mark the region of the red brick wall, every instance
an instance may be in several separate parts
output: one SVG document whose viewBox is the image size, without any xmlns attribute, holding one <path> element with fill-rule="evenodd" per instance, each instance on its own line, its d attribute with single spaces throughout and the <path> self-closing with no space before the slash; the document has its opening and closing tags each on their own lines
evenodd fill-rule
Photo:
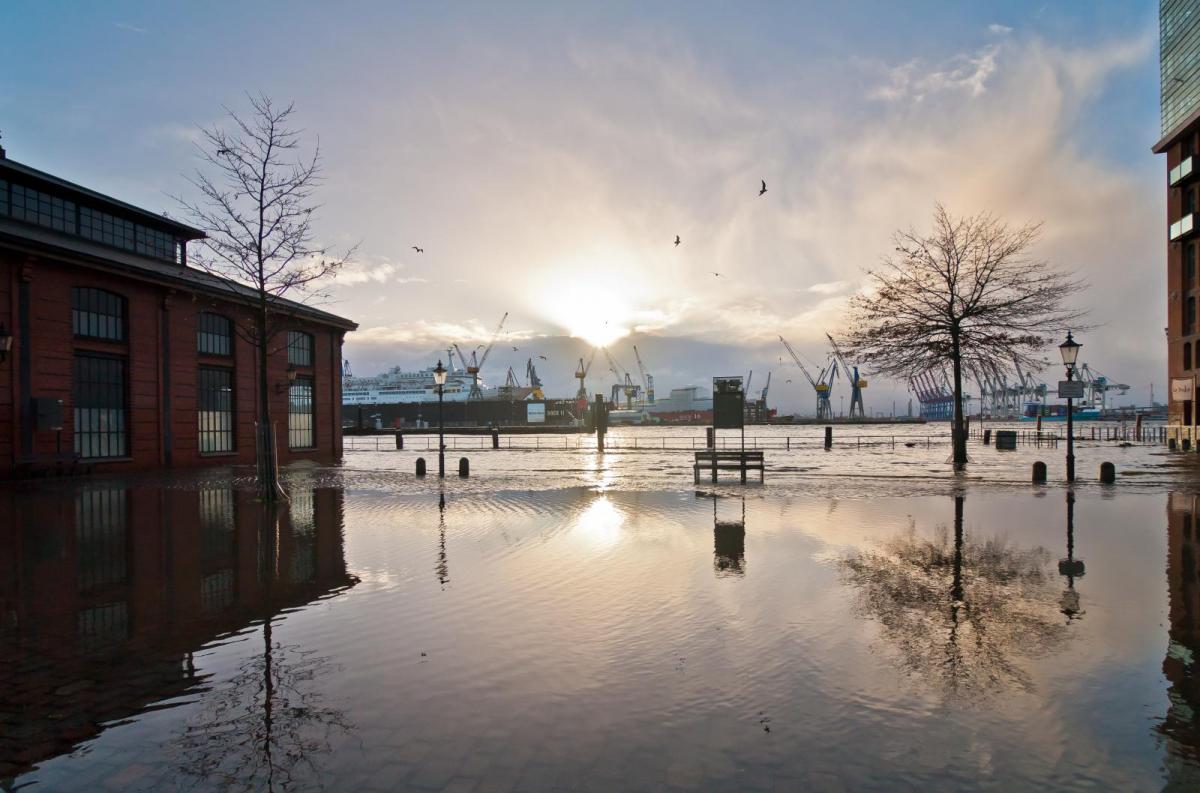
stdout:
<svg viewBox="0 0 1200 793">
<path fill-rule="evenodd" d="M 254 425 L 257 409 L 257 359 L 252 343 L 236 333 L 233 358 L 212 358 L 197 354 L 197 316 L 203 311 L 218 312 L 247 327 L 251 314 L 241 305 L 71 263 L 41 258 L 24 267 L 25 257 L 0 250 L 0 318 L 14 335 L 14 348 L 8 360 L 0 365 L 0 478 L 11 476 L 20 464 L 19 346 L 29 343 L 32 357 L 30 395 L 63 399 L 65 410 L 62 451 L 73 451 L 72 378 L 75 351 L 94 350 L 122 355 L 127 359 L 129 459 L 94 463 L 94 471 L 120 471 L 219 464 L 252 464 L 255 458 Z M 287 371 L 286 332 L 279 334 L 269 346 L 269 398 L 282 464 L 299 458 L 331 463 L 341 456 L 340 329 L 300 320 L 288 326 L 314 335 L 314 367 L 300 373 L 314 378 L 316 448 L 292 451 L 287 448 Z M 235 450 L 232 454 L 203 455 L 199 452 L 196 390 L 200 363 L 229 366 L 234 370 Z M 70 291 L 72 286 L 96 286 L 127 298 L 127 342 L 115 343 L 73 338 L 70 315 Z M 23 267 L 30 277 L 30 339 L 22 339 L 17 331 L 17 285 Z M 56 453 L 56 432 L 34 433 L 32 454 L 44 456 Z M 164 353 L 169 351 L 169 394 L 164 376 Z M 164 425 L 170 423 L 170 459 Z"/>
</svg>

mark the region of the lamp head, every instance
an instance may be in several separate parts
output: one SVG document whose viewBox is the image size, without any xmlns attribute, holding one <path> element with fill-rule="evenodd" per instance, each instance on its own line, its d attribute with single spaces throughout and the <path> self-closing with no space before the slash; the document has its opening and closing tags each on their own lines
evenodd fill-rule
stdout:
<svg viewBox="0 0 1200 793">
<path fill-rule="evenodd" d="M 1063 363 L 1069 368 L 1074 368 L 1081 345 L 1074 341 L 1071 332 L 1068 330 L 1067 339 L 1063 344 L 1059 345 L 1059 348 Z"/>
<path fill-rule="evenodd" d="M 434 380 L 436 385 L 441 386 L 445 384 L 448 372 L 444 367 L 440 359 L 439 359 L 436 366 L 433 371 Z"/>
</svg>

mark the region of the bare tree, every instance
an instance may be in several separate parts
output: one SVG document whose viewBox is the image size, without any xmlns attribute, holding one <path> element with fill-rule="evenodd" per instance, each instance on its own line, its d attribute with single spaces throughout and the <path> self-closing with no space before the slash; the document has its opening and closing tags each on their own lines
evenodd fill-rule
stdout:
<svg viewBox="0 0 1200 793">
<path fill-rule="evenodd" d="M 257 362 L 257 455 L 260 491 L 270 500 L 279 492 L 274 428 L 271 418 L 267 366 L 272 346 L 289 312 L 280 308 L 283 299 L 305 301 L 317 296 L 317 285 L 334 275 L 348 261 L 354 249 L 338 254 L 316 240 L 311 223 L 317 207 L 313 195 L 322 178 L 319 143 L 308 155 L 301 151 L 301 131 L 292 126 L 293 105 L 277 106 L 268 96 L 247 94 L 251 110 L 247 116 L 225 108 L 229 124 L 201 130 L 203 138 L 198 145 L 204 163 L 189 180 L 199 193 L 197 199 L 175 199 L 208 235 L 193 261 L 201 268 L 224 281 L 235 294 L 248 299 L 253 308 L 253 322 L 248 326 L 235 322 L 238 333 L 255 347 Z"/>
<path fill-rule="evenodd" d="M 958 470 L 967 463 L 967 444 L 962 402 L 964 371 L 986 371 L 1016 362 L 1036 371 L 1046 366 L 1041 354 L 1055 334 L 1078 324 L 1084 313 L 1067 308 L 1065 302 L 1085 284 L 1031 256 L 1030 249 L 1040 236 L 1041 223 L 1030 223 L 1014 229 L 986 212 L 972 217 L 954 218 L 939 204 L 935 207 L 933 232 L 923 236 L 912 230 L 894 234 L 895 251 L 878 270 L 869 271 L 870 289 L 851 300 L 853 322 L 844 344 L 867 366 L 883 374 L 909 380 L 929 370 L 941 371 L 948 363 L 953 371 L 953 463 Z"/>
</svg>

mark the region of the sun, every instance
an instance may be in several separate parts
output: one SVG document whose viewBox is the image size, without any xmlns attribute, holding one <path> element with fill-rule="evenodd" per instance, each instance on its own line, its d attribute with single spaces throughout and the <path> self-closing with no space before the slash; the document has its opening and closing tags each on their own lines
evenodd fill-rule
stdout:
<svg viewBox="0 0 1200 793">
<path fill-rule="evenodd" d="M 570 336 L 582 339 L 594 347 L 605 347 L 626 336 L 631 332 L 629 328 L 612 320 L 604 320 L 597 317 L 580 318 L 569 327 Z"/>
<path fill-rule="evenodd" d="M 576 280 L 569 284 L 556 284 L 544 290 L 539 299 L 540 310 L 552 321 L 573 337 L 582 339 L 595 348 L 607 346 L 632 333 L 635 325 L 635 314 L 629 297 L 608 281 L 591 278 Z"/>
</svg>

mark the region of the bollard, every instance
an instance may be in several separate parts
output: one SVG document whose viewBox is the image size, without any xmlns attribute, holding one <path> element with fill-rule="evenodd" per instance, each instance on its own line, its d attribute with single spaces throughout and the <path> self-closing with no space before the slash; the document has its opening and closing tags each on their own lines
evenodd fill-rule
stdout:
<svg viewBox="0 0 1200 793">
<path fill-rule="evenodd" d="M 1189 451 L 1190 449 L 1191 442 L 1189 438 L 1183 438 L 1181 443 L 1181 447 L 1183 451 Z"/>
<path fill-rule="evenodd" d="M 1047 479 L 1047 467 L 1045 463 L 1041 461 L 1038 461 L 1033 464 L 1032 471 L 1032 481 L 1035 483 L 1045 483 Z"/>
<path fill-rule="evenodd" d="M 709 426 L 706 430 L 706 445 L 708 449 L 715 449 L 715 428 Z"/>
<path fill-rule="evenodd" d="M 416 461 L 416 477 L 424 477 L 426 474 L 426 460 L 422 457 L 418 457 Z"/>
<path fill-rule="evenodd" d="M 1114 483 L 1116 474 L 1114 464 L 1110 462 L 1103 462 L 1100 467 L 1100 474 L 1099 478 L 1101 483 L 1108 484 Z"/>
<path fill-rule="evenodd" d="M 460 478 L 467 478 L 469 475 L 469 460 L 465 456 L 459 459 L 458 474 Z"/>
<path fill-rule="evenodd" d="M 397 432 L 395 438 L 395 445 L 397 450 L 404 450 L 404 438 L 401 433 Z"/>
<path fill-rule="evenodd" d="M 833 430 L 832 426 L 826 426 L 825 429 L 824 448 L 827 450 L 831 449 L 833 441 Z"/>
<path fill-rule="evenodd" d="M 1172 437 L 1168 439 L 1168 447 L 1170 451 L 1176 451 L 1176 438 Z"/>
<path fill-rule="evenodd" d="M 991 429 L 985 429 L 983 432 L 983 445 L 990 445 L 991 437 Z"/>
<path fill-rule="evenodd" d="M 499 433 L 498 429 L 492 429 L 492 449 L 500 449 Z"/>
<path fill-rule="evenodd" d="M 1039 411 L 1037 418 L 1036 427 L 1036 431 L 1040 434 L 1042 430 L 1042 416 Z"/>
</svg>

